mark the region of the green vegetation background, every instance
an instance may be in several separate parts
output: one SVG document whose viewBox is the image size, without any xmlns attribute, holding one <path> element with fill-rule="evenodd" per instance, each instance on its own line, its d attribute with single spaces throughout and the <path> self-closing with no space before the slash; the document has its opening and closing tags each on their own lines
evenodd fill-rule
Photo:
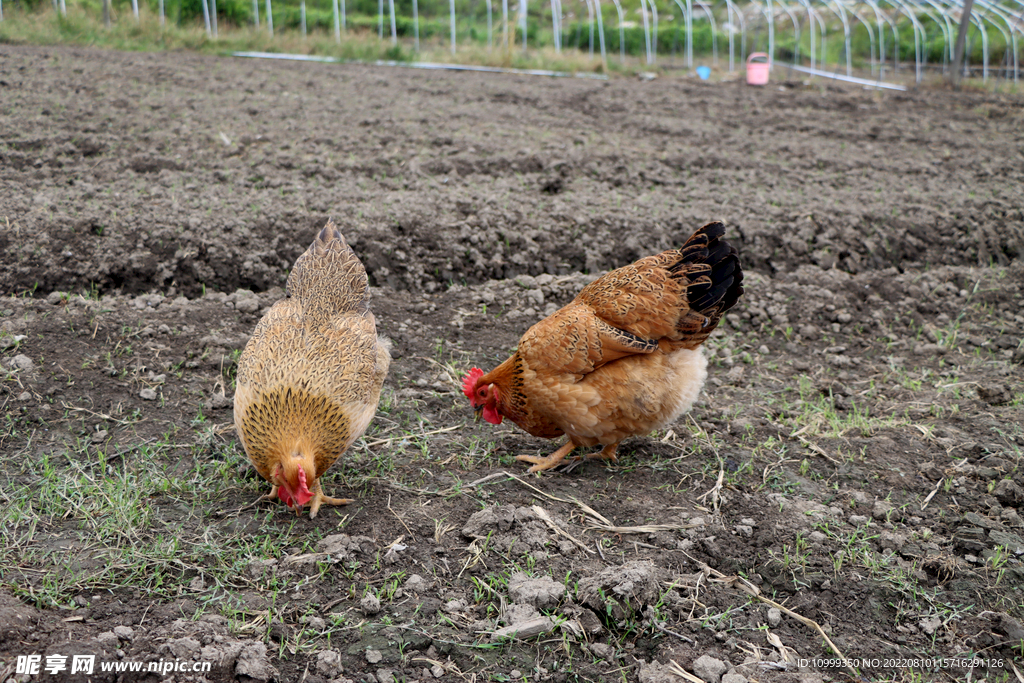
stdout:
<svg viewBox="0 0 1024 683">
<path fill-rule="evenodd" d="M 50 0 L 9 0 L 3 4 L 6 15 L 51 13 L 58 22 L 59 42 L 110 43 L 89 35 L 90 30 L 75 20 L 76 15 L 102 16 L 102 0 L 68 0 L 68 19 L 57 19 Z M 641 56 L 646 51 L 639 0 L 622 0 L 626 27 L 620 31 L 618 14 L 612 2 L 601 3 L 607 54 Z M 455 0 L 458 45 L 488 46 L 487 0 Z M 694 56 L 706 62 L 717 40 L 719 60 L 728 60 L 728 31 L 724 6 L 718 7 L 716 32 L 695 4 L 693 31 Z M 686 49 L 682 13 L 675 1 L 658 3 L 659 22 L 655 45 L 660 56 L 679 55 Z M 446 43 L 450 39 L 449 3 L 443 0 L 418 0 L 419 36 L 422 42 Z M 562 48 L 589 51 L 591 36 L 586 3 L 579 0 L 563 2 Z M 346 30 L 372 37 L 380 27 L 379 0 L 337 0 L 345 6 Z M 550 2 L 531 1 L 528 5 L 527 37 L 529 46 L 534 49 L 554 46 Z M 254 5 L 252 0 L 215 0 L 220 33 L 253 26 Z M 900 39 L 894 42 L 892 29 L 885 30 L 886 61 L 890 63 L 896 50 L 902 62 L 913 62 L 915 49 L 914 32 L 909 20 L 901 14 L 896 24 Z M 170 25 L 179 28 L 203 24 L 202 0 L 165 0 L 164 11 Z M 928 64 L 948 62 L 948 51 L 940 26 L 924 13 L 918 17 L 926 32 L 923 54 Z M 306 29 L 311 33 L 332 34 L 334 23 L 331 0 L 306 0 Z M 272 0 L 273 24 L 276 31 L 298 31 L 301 24 L 300 0 Z M 826 64 L 846 63 L 842 26 L 823 6 L 818 9 L 826 20 L 833 19 L 826 43 Z M 852 19 L 851 50 L 855 66 L 866 67 L 870 64 L 871 41 L 867 28 Z M 792 61 L 797 41 L 787 19 L 776 23 L 776 59 L 782 63 Z M 397 36 L 408 39 L 414 35 L 413 0 L 395 0 Z M 746 53 L 767 50 L 767 30 L 765 20 L 751 21 L 748 16 Z M 990 67 L 999 67 L 1009 55 L 1003 35 L 989 27 Z M 969 63 L 980 64 L 984 58 L 980 35 L 975 27 L 969 35 L 968 52 Z M 491 0 L 492 43 L 500 44 L 502 7 L 500 0 Z M 797 16 L 801 22 L 800 55 L 806 64 L 810 47 L 806 13 Z M 111 0 L 116 21 L 131 20 L 131 0 Z M 26 42 L 29 38 L 0 21 L 0 42 Z M 395 59 L 410 59 L 414 56 L 407 45 L 394 48 L 383 55 Z M 139 0 L 144 12 L 156 16 L 159 0 Z M 258 10 L 261 27 L 266 28 L 266 0 L 259 0 Z M 384 34 L 390 36 L 389 4 L 384 1 Z M 509 21 L 514 22 L 519 4 L 514 0 L 508 3 Z M 733 37 L 738 60 L 741 47 L 739 32 Z M 599 39 L 595 22 L 593 50 L 599 52 Z M 521 44 L 522 35 L 517 31 L 514 42 Z M 816 44 L 819 61 L 821 46 Z"/>
</svg>

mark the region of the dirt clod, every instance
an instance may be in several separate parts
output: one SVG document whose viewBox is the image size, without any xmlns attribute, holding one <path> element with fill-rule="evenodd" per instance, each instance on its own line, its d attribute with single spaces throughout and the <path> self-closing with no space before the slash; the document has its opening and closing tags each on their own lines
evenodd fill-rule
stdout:
<svg viewBox="0 0 1024 683">
<path fill-rule="evenodd" d="M 247 677 L 255 681 L 263 682 L 273 680 L 278 677 L 278 671 L 270 662 L 266 646 L 261 642 L 250 642 L 243 645 L 234 668 L 235 675 L 243 680 Z"/>
<path fill-rule="evenodd" d="M 512 637 L 518 638 L 522 640 L 528 640 L 547 633 L 554 629 L 555 624 L 550 618 L 537 616 L 529 619 L 523 620 L 518 619 L 506 626 L 496 630 L 491 635 L 492 639 L 497 641 Z"/>
<path fill-rule="evenodd" d="M 360 607 L 364 614 L 368 616 L 372 616 L 378 614 L 381 610 L 381 603 L 377 596 L 370 594 L 366 594 L 360 601 Z"/>
<path fill-rule="evenodd" d="M 1011 479 L 1001 479 L 992 490 L 992 494 L 1004 506 L 1020 507 L 1024 506 L 1024 489 Z"/>
<path fill-rule="evenodd" d="M 721 683 L 748 683 L 748 678 L 740 673 L 727 673 L 721 677 Z"/>
<path fill-rule="evenodd" d="M 1001 405 L 1011 402 L 1013 395 L 1009 386 L 1000 382 L 999 384 L 981 385 L 978 388 L 978 394 L 980 398 L 990 405 Z"/>
<path fill-rule="evenodd" d="M 512 575 L 509 580 L 508 588 L 510 596 L 518 603 L 528 604 L 540 609 L 547 609 L 555 607 L 561 600 L 565 593 L 565 586 L 546 576 L 531 578 L 521 572 Z"/>
<path fill-rule="evenodd" d="M 579 599 L 598 614 L 607 614 L 617 621 L 642 611 L 644 605 L 656 603 L 660 590 L 660 580 L 665 577 L 665 571 L 650 563 L 638 561 L 633 561 L 619 567 L 612 567 L 604 570 L 596 575 L 587 577 L 579 582 Z"/>
<path fill-rule="evenodd" d="M 35 365 L 31 358 L 23 354 L 19 354 L 8 360 L 7 366 L 13 370 L 16 370 L 28 373 L 33 371 L 35 369 Z"/>
<path fill-rule="evenodd" d="M 726 663 L 720 659 L 705 654 L 697 658 L 692 665 L 695 674 L 707 683 L 720 683 L 722 675 L 726 673 L 728 667 Z"/>
<path fill-rule="evenodd" d="M 329 678 L 335 678 L 344 673 L 341 656 L 337 651 L 331 650 L 324 650 L 317 653 L 316 668 L 317 672 Z"/>
</svg>

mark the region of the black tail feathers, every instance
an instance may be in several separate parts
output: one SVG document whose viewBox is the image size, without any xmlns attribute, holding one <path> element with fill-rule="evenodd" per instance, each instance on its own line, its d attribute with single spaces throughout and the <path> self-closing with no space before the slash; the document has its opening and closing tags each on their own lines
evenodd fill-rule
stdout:
<svg viewBox="0 0 1024 683">
<path fill-rule="evenodd" d="M 724 239 L 725 227 L 722 222 L 711 222 L 697 230 L 680 250 L 682 258 L 671 270 L 678 272 L 691 281 L 686 290 L 690 309 L 707 317 L 710 325 L 716 325 L 720 317 L 735 304 L 743 292 L 743 274 L 736 249 Z"/>
</svg>

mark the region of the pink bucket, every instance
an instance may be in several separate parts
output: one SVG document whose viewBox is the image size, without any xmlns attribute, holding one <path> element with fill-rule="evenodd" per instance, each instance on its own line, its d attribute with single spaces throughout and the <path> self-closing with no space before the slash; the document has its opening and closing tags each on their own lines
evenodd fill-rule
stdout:
<svg viewBox="0 0 1024 683">
<path fill-rule="evenodd" d="M 746 73 L 746 77 L 748 85 L 766 85 L 769 80 L 770 61 L 767 53 L 757 52 L 749 55 L 747 62 Z"/>
</svg>

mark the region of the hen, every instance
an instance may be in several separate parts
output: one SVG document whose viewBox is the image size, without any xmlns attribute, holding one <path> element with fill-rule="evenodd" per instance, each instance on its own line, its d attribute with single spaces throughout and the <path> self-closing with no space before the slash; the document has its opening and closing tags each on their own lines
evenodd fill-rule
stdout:
<svg viewBox="0 0 1024 683">
<path fill-rule="evenodd" d="M 570 304 L 528 329 L 513 355 L 488 374 L 475 367 L 464 378 L 463 389 L 475 409 L 490 423 L 500 424 L 505 416 L 534 436 L 553 439 L 567 433 L 570 441 L 547 457 L 520 455 L 517 459 L 533 463 L 530 473 L 556 467 L 576 447 L 604 446 L 594 457 L 615 461 L 618 444 L 629 436 L 645 434 L 672 423 L 695 403 L 706 378 L 706 359 L 701 346 L 718 324 L 721 317 L 742 296 L 742 273 L 736 250 L 723 239 L 724 225 L 714 221 L 697 230 L 680 250 L 667 250 L 606 274 L 585 287 Z"/>
<path fill-rule="evenodd" d="M 344 505 L 352 500 L 326 497 L 318 480 L 366 429 L 377 409 L 381 388 L 391 359 L 387 347 L 376 335 L 375 319 L 368 306 L 368 283 L 365 269 L 334 224 L 329 220 L 307 251 L 298 258 L 287 282 L 288 297 L 276 303 L 257 325 L 239 360 L 234 405 L 235 425 L 245 451 L 261 476 L 273 485 L 266 499 L 279 498 L 299 514 L 308 502 L 312 519 L 322 505 Z"/>
</svg>

